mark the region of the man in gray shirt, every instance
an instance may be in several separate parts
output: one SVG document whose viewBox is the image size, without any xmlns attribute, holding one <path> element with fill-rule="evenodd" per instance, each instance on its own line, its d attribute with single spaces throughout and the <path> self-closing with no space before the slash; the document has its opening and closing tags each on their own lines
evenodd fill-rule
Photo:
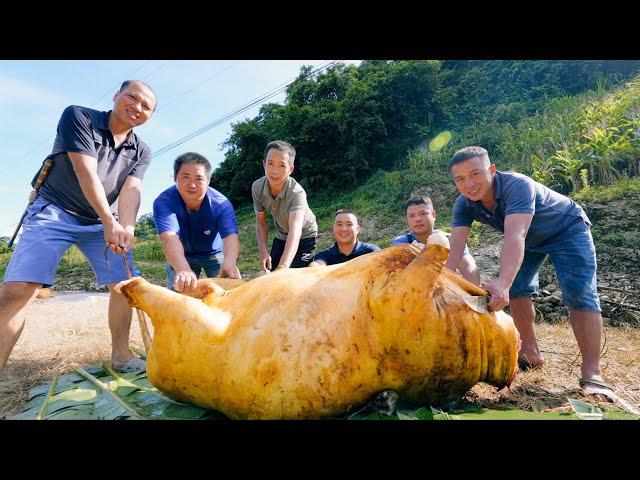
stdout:
<svg viewBox="0 0 640 480">
<path fill-rule="evenodd" d="M 23 329 L 26 308 L 41 287 L 52 285 L 61 256 L 74 244 L 80 249 L 90 262 L 100 285 L 107 285 L 110 292 L 109 311 L 109 325 L 112 337 L 112 364 L 115 369 L 126 372 L 144 370 L 145 362 L 130 354 L 128 341 L 132 310 L 123 296 L 114 290 L 115 284 L 127 278 L 122 255 L 126 256 L 129 266 L 133 269 L 131 249 L 140 201 L 141 182 L 151 159 L 150 149 L 133 131 L 134 127 L 144 124 L 152 117 L 157 102 L 155 92 L 141 81 L 125 81 L 114 97 L 113 111 L 103 112 L 79 106 L 70 106 L 65 109 L 59 122 L 52 153 L 47 157 L 53 160 L 53 166 L 35 201 L 28 207 L 20 239 L 8 265 L 0 298 L 0 373 Z"/>
<path fill-rule="evenodd" d="M 519 361 L 522 368 L 542 366 L 543 360 L 538 345 L 534 327 L 535 313 L 531 297 L 538 289 L 538 272 L 545 258 L 549 255 L 555 268 L 565 305 L 569 308 L 569 317 L 582 357 L 580 386 L 586 394 L 614 398 L 612 388 L 604 382 L 600 368 L 600 349 L 602 322 L 600 305 L 596 285 L 596 254 L 590 230 L 590 222 L 583 209 L 572 200 L 519 173 L 499 172 L 491 162 L 485 149 L 480 147 L 468 147 L 455 152 L 450 163 L 452 177 L 460 194 L 454 204 L 451 236 L 450 240 L 451 250 L 446 266 L 454 271 L 461 258 L 469 230 L 474 220 L 486 223 L 504 233 L 505 239 L 501 252 L 498 278 L 482 286 L 492 295 L 488 310 L 497 311 L 509 305 L 512 317 L 522 339 Z"/>
<path fill-rule="evenodd" d="M 315 216 L 308 206 L 304 189 L 290 176 L 294 168 L 295 150 L 293 146 L 286 142 L 278 140 L 269 143 L 265 148 L 264 161 L 265 176 L 252 183 L 252 195 L 256 220 L 256 227 L 261 269 L 266 272 L 274 269 L 306 267 L 312 261 L 315 248 L 318 229 Z M 268 236 L 267 211 L 273 216 L 276 229 L 276 235 L 272 244 L 271 253 L 267 252 L 266 244 Z"/>
</svg>

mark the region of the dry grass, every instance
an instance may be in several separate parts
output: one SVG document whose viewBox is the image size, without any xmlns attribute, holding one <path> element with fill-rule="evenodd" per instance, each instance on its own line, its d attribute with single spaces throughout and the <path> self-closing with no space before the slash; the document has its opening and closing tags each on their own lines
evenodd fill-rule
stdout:
<svg viewBox="0 0 640 480">
<path fill-rule="evenodd" d="M 468 399 L 482 406 L 491 406 L 498 402 L 507 403 L 526 410 L 535 411 L 571 411 L 567 401 L 568 397 L 594 404 L 600 404 L 596 400 L 583 396 L 579 384 L 581 358 L 575 338 L 568 321 L 556 324 L 537 324 L 537 334 L 541 350 L 545 359 L 545 365 L 541 368 L 519 373 L 510 387 L 497 392 L 495 388 L 484 384 L 477 384 L 468 395 Z M 604 378 L 621 398 L 640 408 L 640 330 L 629 326 L 604 326 L 601 366 Z"/>
<path fill-rule="evenodd" d="M 90 366 L 110 361 L 111 339 L 107 318 L 108 295 L 92 294 L 84 294 L 81 301 L 78 294 L 68 295 L 54 293 L 54 299 L 37 299 L 28 307 L 24 330 L 14 349 L 0 378 L 0 419 L 18 412 L 27 400 L 27 395 L 30 388 L 49 381 L 56 371 L 71 372 L 71 364 L 76 363 L 82 366 Z M 135 314 L 131 329 L 130 341 L 142 346 L 142 340 Z"/>
</svg>

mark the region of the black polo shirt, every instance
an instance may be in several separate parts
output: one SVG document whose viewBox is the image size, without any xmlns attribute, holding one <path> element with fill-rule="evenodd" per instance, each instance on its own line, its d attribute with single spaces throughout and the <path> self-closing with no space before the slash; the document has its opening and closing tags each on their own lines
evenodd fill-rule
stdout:
<svg viewBox="0 0 640 480">
<path fill-rule="evenodd" d="M 52 152 L 47 158 L 53 158 L 54 164 L 45 182 L 39 190 L 39 194 L 50 202 L 88 223 L 96 224 L 101 222 L 99 217 L 84 196 L 67 152 L 75 152 L 87 155 L 97 159 L 97 172 L 103 186 L 113 214 L 117 217 L 117 199 L 122 186 L 129 175 L 142 179 L 151 159 L 151 150 L 132 130 L 124 142 L 116 150 L 114 139 L 108 125 L 110 111 L 99 111 L 79 106 L 69 106 L 63 112 L 59 122 Z M 37 176 L 31 181 L 34 186 Z"/>
<path fill-rule="evenodd" d="M 316 253 L 313 260 L 322 260 L 328 265 L 343 263 L 347 261 L 362 255 L 381 250 L 378 246 L 374 244 L 362 242 L 357 240 L 356 245 L 350 255 L 345 255 L 339 251 L 337 243 L 334 242 L 333 246 Z"/>
</svg>

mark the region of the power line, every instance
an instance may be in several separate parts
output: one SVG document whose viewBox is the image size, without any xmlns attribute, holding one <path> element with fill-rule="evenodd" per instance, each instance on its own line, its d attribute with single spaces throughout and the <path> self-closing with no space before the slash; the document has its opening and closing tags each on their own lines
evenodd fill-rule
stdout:
<svg viewBox="0 0 640 480">
<path fill-rule="evenodd" d="M 209 77 L 195 86 L 178 96 L 166 103 L 158 107 L 154 115 L 157 115 L 157 112 L 169 105 L 173 103 L 180 98 L 200 87 L 202 85 L 215 78 L 231 68 L 234 65 L 229 65 L 229 66 Z"/>
<path fill-rule="evenodd" d="M 169 62 L 169 60 L 163 62 L 154 69 L 152 71 L 142 78 L 143 81 L 146 80 Z M 129 78 L 133 76 L 134 73 L 135 73 L 142 68 L 142 66 L 137 69 L 137 70 L 131 74 L 128 75 Z M 102 103 L 103 107 L 101 108 L 107 108 L 109 105 L 109 103 Z M 115 89 L 119 89 L 119 88 L 121 84 L 120 83 L 116 85 Z M 113 88 L 111 91 L 107 93 L 107 94 L 112 92 L 115 90 Z M 147 61 L 143 66 L 150 62 L 151 61 Z"/>
<path fill-rule="evenodd" d="M 98 105 L 100 101 L 101 100 L 106 96 L 114 92 L 115 89 L 119 88 L 121 84 L 119 83 L 113 87 L 108 90 L 99 98 L 91 104 L 89 108 L 93 108 L 93 107 Z M 149 60 L 148 60 L 140 66 L 134 71 L 130 74 L 129 73 L 128 77 L 131 77 L 145 66 L 151 61 Z"/>
<path fill-rule="evenodd" d="M 294 79 L 275 88 L 246 104 L 198 129 L 175 141 L 161 148 L 151 155 L 156 158 L 164 154 L 182 144 L 190 140 L 223 123 L 249 109 L 285 91 L 287 87 L 295 83 L 298 77 L 295 77 Z M 318 65 L 308 75 L 314 75 L 334 65 L 337 61 L 331 61 Z"/>
<path fill-rule="evenodd" d="M 18 225 L 19 222 L 15 222 L 15 223 L 8 225 L 4 227 L 0 228 L 0 232 L 3 232 L 5 230 L 10 229 Z"/>
<path fill-rule="evenodd" d="M 159 156 L 225 122 L 251 108 L 283 92 L 298 79 L 297 75 L 295 78 L 272 89 L 241 107 L 230 112 L 202 127 L 179 139 L 161 148 L 152 154 L 154 158 Z M 333 60 L 318 65 L 307 74 L 314 75 L 334 65 L 337 62 Z M 210 77 L 186 92 L 164 105 L 164 107 L 210 80 L 230 68 L 230 66 L 225 69 Z M 18 221 L 16 223 L 0 228 L 0 232 L 18 225 Z M 158 70 L 169 61 L 166 61 L 144 78 L 147 78 Z M 141 70 L 142 66 L 135 71 Z"/>
<path fill-rule="evenodd" d="M 50 140 L 55 137 L 55 135 L 51 135 L 41 141 L 33 148 L 26 153 L 19 161 L 21 162 L 27 159 L 31 154 L 37 150 L 46 142 Z M 110 93 L 114 92 L 114 88 L 118 88 L 121 84 L 117 84 L 116 86 L 108 90 L 101 96 L 91 104 L 89 108 L 93 108 L 93 106 L 97 105 L 100 100 Z M 151 61 L 147 59 L 147 61 L 133 71 L 128 77 L 132 76 L 140 70 Z M 1 172 L 9 170 L 7 169 L 0 171 Z M 151 73 L 153 73 L 158 70 L 158 67 L 155 71 Z"/>
</svg>

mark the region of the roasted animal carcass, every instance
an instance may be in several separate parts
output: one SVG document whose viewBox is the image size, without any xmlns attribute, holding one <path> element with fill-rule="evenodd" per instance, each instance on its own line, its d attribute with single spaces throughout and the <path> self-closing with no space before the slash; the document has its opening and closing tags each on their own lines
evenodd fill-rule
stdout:
<svg viewBox="0 0 640 480">
<path fill-rule="evenodd" d="M 510 316 L 502 312 L 482 314 L 469 307 L 468 297 L 487 293 L 444 268 L 449 249 L 436 242 L 421 250 L 411 245 L 394 246 L 335 266 L 279 270 L 246 282 L 221 279 L 200 280 L 192 296 L 180 294 L 138 278 L 121 282 L 117 287 L 134 307 L 144 310 L 152 319 L 154 335 L 147 366 L 148 378 L 157 388 L 176 399 L 219 411 L 234 419 L 287 419 L 320 418 L 335 415 L 361 404 L 380 391 L 394 389 L 403 398 L 420 404 L 433 405 L 461 398 L 478 381 L 501 387 L 509 384 L 517 370 L 518 335 Z"/>
</svg>

